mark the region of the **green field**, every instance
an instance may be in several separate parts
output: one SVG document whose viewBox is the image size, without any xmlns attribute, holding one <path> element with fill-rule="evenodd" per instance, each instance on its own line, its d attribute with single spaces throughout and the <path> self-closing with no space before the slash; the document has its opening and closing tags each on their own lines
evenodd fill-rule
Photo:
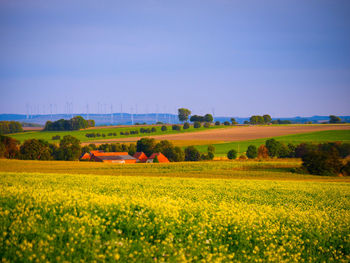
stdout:
<svg viewBox="0 0 350 263">
<path fill-rule="evenodd" d="M 190 163 L 118 165 L 74 162 L 0 160 L 0 252 L 3 262 L 74 262 L 85 261 L 158 262 L 302 262 L 348 262 L 350 258 L 350 186 L 348 178 L 315 176 L 289 173 L 290 167 L 297 167 L 301 164 L 298 160 L 262 162 L 251 161 L 247 162 L 229 161 Z"/>
<path fill-rule="evenodd" d="M 120 138 L 137 137 L 147 136 L 162 135 L 180 133 L 201 131 L 211 129 L 226 128 L 222 126 L 212 126 L 209 128 L 199 127 L 201 128 L 195 128 L 191 125 L 189 129 L 183 129 L 181 124 L 181 131 L 176 131 L 172 130 L 171 126 L 167 126 L 168 130 L 166 131 L 161 131 L 161 126 L 152 125 L 148 126 L 139 126 L 121 127 L 90 129 L 74 131 L 31 131 L 20 133 L 7 135 L 20 141 L 21 143 L 29 139 L 42 139 L 52 143 L 53 142 L 59 142 L 59 140 L 52 140 L 52 136 L 58 135 L 62 138 L 66 135 L 70 135 L 78 138 L 81 142 L 85 142 L 103 140 Z M 123 132 L 137 130 L 139 131 L 141 127 L 146 128 L 150 128 L 154 127 L 158 130 L 156 132 L 148 133 L 144 133 L 125 135 L 120 135 L 120 132 Z M 96 133 L 105 134 L 107 137 L 102 137 L 89 138 L 85 136 L 88 133 Z M 108 136 L 108 133 L 117 133 L 117 136 Z"/>
<path fill-rule="evenodd" d="M 286 144 L 291 143 L 296 145 L 304 142 L 320 143 L 325 142 L 331 142 L 338 141 L 346 143 L 350 143 L 350 130 L 331 130 L 327 131 L 322 131 L 282 136 L 273 137 L 273 138 Z M 258 147 L 263 144 L 265 144 L 265 140 L 272 138 L 262 138 L 264 139 L 249 140 L 245 141 L 241 141 L 226 143 L 213 144 L 216 149 L 216 156 L 226 156 L 227 152 L 232 149 L 237 150 L 240 154 L 245 153 L 249 145 L 254 145 Z M 197 145 L 196 148 L 201 152 L 206 152 L 208 145 Z"/>
</svg>

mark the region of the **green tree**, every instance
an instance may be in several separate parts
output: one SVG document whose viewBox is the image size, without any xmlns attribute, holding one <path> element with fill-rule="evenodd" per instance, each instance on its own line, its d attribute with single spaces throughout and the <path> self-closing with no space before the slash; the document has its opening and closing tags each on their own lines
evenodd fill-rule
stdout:
<svg viewBox="0 0 350 263">
<path fill-rule="evenodd" d="M 267 114 L 263 115 L 264 121 L 264 122 L 268 124 L 269 123 L 271 123 L 272 119 L 270 115 Z"/>
<path fill-rule="evenodd" d="M 190 127 L 189 123 L 187 122 L 185 122 L 183 126 L 183 129 L 189 129 Z"/>
<path fill-rule="evenodd" d="M 185 148 L 185 161 L 199 161 L 200 159 L 200 154 L 198 150 L 193 146 L 187 146 L 189 147 Z"/>
<path fill-rule="evenodd" d="M 258 155 L 257 147 L 254 145 L 249 145 L 247 149 L 246 155 L 249 159 L 253 159 L 257 157 Z"/>
<path fill-rule="evenodd" d="M 206 114 L 204 117 L 204 121 L 210 123 L 214 122 L 213 121 L 213 116 L 210 114 Z"/>
<path fill-rule="evenodd" d="M 232 159 L 236 159 L 237 157 L 237 151 L 233 149 L 231 150 L 227 153 L 227 158 L 231 160 Z"/>
<path fill-rule="evenodd" d="M 233 125 L 237 124 L 237 120 L 236 122 L 235 118 L 232 118 L 230 119 L 232 124 Z"/>
<path fill-rule="evenodd" d="M 321 175 L 338 175 L 340 172 L 342 168 L 342 163 L 339 155 L 335 148 L 332 148 L 331 150 L 327 152 L 323 151 L 312 151 L 304 155 L 302 158 L 303 164 L 302 162 L 303 167 L 305 167 L 310 174 Z"/>
<path fill-rule="evenodd" d="M 159 163 L 158 156 L 156 155 L 153 160 L 153 163 Z"/>
<path fill-rule="evenodd" d="M 195 121 L 197 122 L 194 122 L 194 128 L 200 128 L 201 127 L 201 123 L 199 121 Z"/>
<path fill-rule="evenodd" d="M 269 154 L 270 157 L 279 157 L 279 155 L 281 147 L 281 143 L 274 139 L 270 139 L 265 142 L 266 149 L 267 147 Z"/>
<path fill-rule="evenodd" d="M 154 151 L 154 149 L 156 145 L 155 139 L 151 138 L 141 138 L 141 139 L 137 141 L 136 148 L 137 148 L 137 152 L 143 152 L 148 156 L 150 156 Z"/>
<path fill-rule="evenodd" d="M 45 140 L 29 139 L 31 140 L 27 140 L 21 145 L 20 150 L 20 158 L 26 160 L 48 160 L 52 159 L 51 152 L 51 150 L 48 142 L 44 141 Z"/>
<path fill-rule="evenodd" d="M 129 145 L 128 150 L 128 154 L 132 156 L 135 154 L 137 149 L 135 144 L 133 143 Z"/>
<path fill-rule="evenodd" d="M 167 126 L 163 125 L 161 128 L 161 131 L 167 131 Z"/>
<path fill-rule="evenodd" d="M 178 108 L 178 117 L 181 122 L 187 121 L 189 116 L 191 113 L 192 112 L 188 109 L 184 108 L 180 108 L 179 110 Z"/>
<path fill-rule="evenodd" d="M 216 121 L 215 124 L 216 126 L 220 126 L 221 122 L 220 124 L 220 121 Z"/>
<path fill-rule="evenodd" d="M 329 118 L 329 120 L 330 118 L 329 123 L 341 123 L 341 119 L 337 116 L 333 115 L 330 115 Z"/>
<path fill-rule="evenodd" d="M 19 146 L 19 141 L 7 136 L 0 135 L 0 143 L 2 146 L 0 147 L 2 152 L 3 157 L 10 159 L 13 159 L 18 158 L 19 153 L 18 144 Z"/>
<path fill-rule="evenodd" d="M 60 142 L 59 148 L 58 151 L 57 156 L 59 160 L 70 160 L 68 161 L 78 160 L 80 156 L 81 152 L 81 146 L 80 141 L 76 138 L 70 135 L 67 135 L 63 137 L 63 138 Z"/>
</svg>

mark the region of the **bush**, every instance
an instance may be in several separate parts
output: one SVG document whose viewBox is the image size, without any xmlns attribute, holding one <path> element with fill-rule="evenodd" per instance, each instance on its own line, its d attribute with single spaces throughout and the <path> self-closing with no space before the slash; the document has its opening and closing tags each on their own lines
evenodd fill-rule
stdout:
<svg viewBox="0 0 350 263">
<path fill-rule="evenodd" d="M 220 126 L 221 125 L 220 121 L 216 121 L 215 124 L 216 126 Z"/>
<path fill-rule="evenodd" d="M 253 159 L 257 157 L 258 155 L 257 147 L 254 145 L 249 145 L 247 150 L 246 154 L 249 159 Z"/>
<path fill-rule="evenodd" d="M 161 128 L 161 131 L 167 131 L 167 126 L 163 125 Z"/>
<path fill-rule="evenodd" d="M 51 155 L 51 150 L 48 142 L 44 141 L 45 140 L 29 139 L 31 140 L 27 140 L 21 145 L 20 150 L 20 158 L 26 160 L 49 160 L 52 158 Z"/>
<path fill-rule="evenodd" d="M 230 122 L 226 121 L 224 123 L 225 126 L 230 126 Z"/>
<path fill-rule="evenodd" d="M 239 156 L 239 160 L 247 160 L 248 159 L 247 156 L 246 156 L 242 154 L 242 155 Z"/>
<path fill-rule="evenodd" d="M 22 124 L 16 121 L 0 121 L 0 134 L 8 134 L 12 133 L 23 132 Z"/>
<path fill-rule="evenodd" d="M 190 127 L 189 123 L 187 122 L 185 122 L 183 126 L 183 129 L 189 129 Z"/>
<path fill-rule="evenodd" d="M 177 125 L 172 125 L 172 130 L 179 131 L 181 130 L 181 126 Z"/>
<path fill-rule="evenodd" d="M 201 123 L 199 121 L 195 121 L 197 122 L 194 122 L 194 128 L 200 128 L 201 127 Z"/>
<path fill-rule="evenodd" d="M 52 136 L 52 140 L 60 140 L 60 135 L 55 135 L 57 136 Z"/>
<path fill-rule="evenodd" d="M 198 150 L 193 146 L 188 146 L 190 147 L 185 148 L 185 161 L 199 161 L 200 159 L 200 154 Z"/>
<path fill-rule="evenodd" d="M 331 151 L 327 152 L 323 151 L 312 151 L 304 155 L 302 158 L 303 163 L 302 164 L 310 174 L 319 175 L 338 175 L 340 172 L 342 168 L 342 163 L 339 155 L 336 149 L 332 148 Z"/>
<path fill-rule="evenodd" d="M 153 163 L 159 163 L 158 157 L 157 154 L 153 160 Z"/>
<path fill-rule="evenodd" d="M 233 149 L 231 150 L 227 153 L 227 158 L 231 160 L 234 159 L 238 158 L 237 157 L 237 151 Z"/>
<path fill-rule="evenodd" d="M 154 127 L 152 127 L 151 130 L 151 132 L 156 132 L 158 130 Z"/>
<path fill-rule="evenodd" d="M 206 122 L 203 126 L 206 128 L 210 128 L 211 124 L 208 122 Z"/>
<path fill-rule="evenodd" d="M 265 145 L 261 145 L 260 147 L 259 145 L 258 152 L 258 158 L 261 159 L 265 159 L 269 158 L 268 150 Z"/>
</svg>

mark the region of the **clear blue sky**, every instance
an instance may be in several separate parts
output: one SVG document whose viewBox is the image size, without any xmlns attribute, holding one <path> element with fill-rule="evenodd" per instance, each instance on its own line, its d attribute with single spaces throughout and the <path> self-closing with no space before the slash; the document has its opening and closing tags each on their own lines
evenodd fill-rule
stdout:
<svg viewBox="0 0 350 263">
<path fill-rule="evenodd" d="M 180 0 L 172 1 L 150 0 L 134 1 L 80 0 L 0 0 L 0 113 L 25 113 L 28 104 L 34 113 L 49 112 L 49 104 L 55 111 L 64 112 L 66 102 L 72 103 L 74 112 L 85 112 L 88 103 L 90 112 L 109 111 L 112 103 L 114 112 L 118 112 L 123 103 L 123 111 L 144 112 L 173 112 L 181 106 L 190 108 L 194 114 L 203 114 L 214 109 L 217 116 L 245 116 L 268 113 L 275 117 L 322 115 L 350 115 L 350 1 L 320 0 L 251 1 L 247 0 Z"/>
</svg>

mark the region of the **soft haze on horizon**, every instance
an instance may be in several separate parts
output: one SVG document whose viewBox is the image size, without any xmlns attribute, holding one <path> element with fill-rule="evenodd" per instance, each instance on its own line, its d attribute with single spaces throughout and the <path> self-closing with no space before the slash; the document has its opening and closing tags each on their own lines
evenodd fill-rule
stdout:
<svg viewBox="0 0 350 263">
<path fill-rule="evenodd" d="M 33 113 L 49 113 L 49 104 L 53 105 L 54 113 L 65 113 L 67 101 L 72 104 L 74 113 L 84 113 L 89 104 L 89 112 L 110 112 L 112 104 L 113 112 L 119 112 L 122 104 L 123 111 L 136 113 L 165 112 L 175 113 L 177 107 L 187 107 L 195 114 L 212 113 L 213 108 L 218 116 L 247 116 L 267 113 L 274 117 L 310 116 L 315 115 L 350 115 L 350 1 L 332 0 L 290 1 L 212 0 L 164 1 L 156 0 L 134 1 L 90 1 L 0 0 L 0 113 L 26 113 L 29 105 Z"/>
</svg>

